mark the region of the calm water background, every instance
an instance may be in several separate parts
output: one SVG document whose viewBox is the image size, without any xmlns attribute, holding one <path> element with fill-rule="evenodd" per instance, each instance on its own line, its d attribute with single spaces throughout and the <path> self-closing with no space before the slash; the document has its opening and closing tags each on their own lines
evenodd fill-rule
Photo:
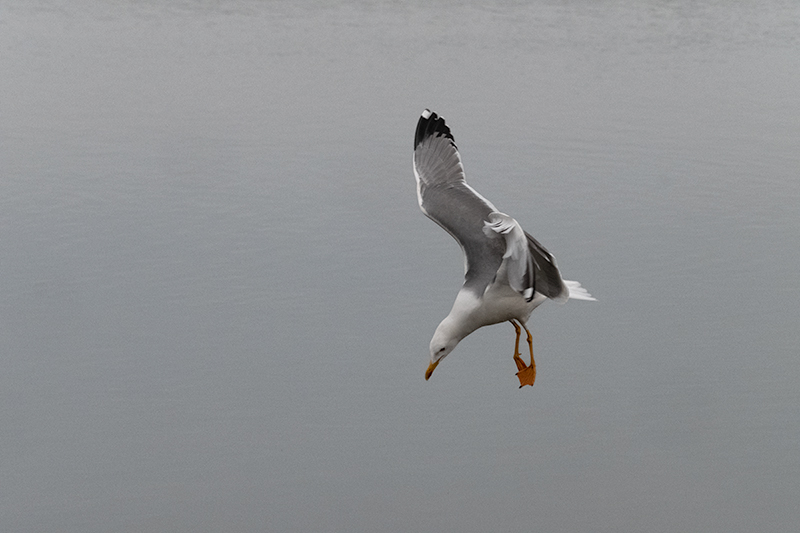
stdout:
<svg viewBox="0 0 800 533">
<path fill-rule="evenodd" d="M 0 6 L 0 522 L 7 531 L 111 532 L 174 531 L 453 531 L 734 532 L 794 530 L 800 520 L 800 8 L 797 2 L 493 2 L 489 4 L 401 2 L 288 2 L 233 0 L 188 2 L 29 1 Z M 410 159 L 415 122 L 426 106 L 447 117 L 460 147 L 470 183 L 554 251 L 565 277 L 582 281 L 600 302 L 542 306 L 532 317 L 539 372 L 536 387 L 517 390 L 511 325 L 494 325 L 468 337 L 425 383 L 429 336 L 450 307 L 463 276 L 460 249 L 417 208 Z"/>
</svg>

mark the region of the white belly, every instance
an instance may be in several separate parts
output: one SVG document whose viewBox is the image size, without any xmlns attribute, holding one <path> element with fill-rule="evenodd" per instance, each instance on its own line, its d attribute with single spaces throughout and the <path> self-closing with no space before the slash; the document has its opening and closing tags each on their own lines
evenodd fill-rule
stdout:
<svg viewBox="0 0 800 533">
<path fill-rule="evenodd" d="M 480 321 L 486 325 L 499 323 L 513 319 L 526 323 L 534 309 L 546 300 L 546 297 L 536 292 L 532 301 L 526 302 L 523 296 L 506 284 L 496 283 L 489 286 L 483 295 L 482 304 L 475 312 L 480 315 Z"/>
</svg>

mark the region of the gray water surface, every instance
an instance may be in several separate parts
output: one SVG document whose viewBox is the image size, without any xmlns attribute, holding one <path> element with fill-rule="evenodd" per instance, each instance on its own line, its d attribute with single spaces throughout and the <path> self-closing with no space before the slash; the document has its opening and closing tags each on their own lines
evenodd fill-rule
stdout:
<svg viewBox="0 0 800 533">
<path fill-rule="evenodd" d="M 403 531 L 721 532 L 792 531 L 800 519 L 800 5 L 793 2 L 493 2 L 489 3 L 212 1 L 76 2 L 41 0 L 0 6 L 0 522 L 8 532 Z M 485 327 L 463 341 L 425 383 L 430 335 L 449 309 L 462 280 L 463 261 L 457 243 L 418 211 L 411 166 L 413 127 L 426 106 L 448 119 L 472 185 L 554 252 L 565 278 L 580 280 L 600 301 L 543 305 L 531 318 L 539 371 L 536 387 L 517 390 L 511 325 Z"/>
</svg>

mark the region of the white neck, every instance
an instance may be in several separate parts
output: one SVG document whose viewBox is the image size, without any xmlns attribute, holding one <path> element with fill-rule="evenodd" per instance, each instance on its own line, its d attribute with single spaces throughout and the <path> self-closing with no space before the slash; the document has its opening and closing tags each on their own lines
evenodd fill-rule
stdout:
<svg viewBox="0 0 800 533">
<path fill-rule="evenodd" d="M 470 292 L 462 289 L 458 294 L 451 310 L 447 317 L 443 320 L 437 328 L 437 333 L 440 332 L 459 341 L 481 326 L 474 321 L 473 313 L 480 308 L 480 301 Z"/>
</svg>

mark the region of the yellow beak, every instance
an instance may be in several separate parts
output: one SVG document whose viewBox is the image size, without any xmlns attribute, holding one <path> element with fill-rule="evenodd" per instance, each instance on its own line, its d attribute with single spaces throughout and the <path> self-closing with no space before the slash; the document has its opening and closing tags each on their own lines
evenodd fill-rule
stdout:
<svg viewBox="0 0 800 533">
<path fill-rule="evenodd" d="M 437 362 L 431 363 L 427 369 L 425 375 L 425 379 L 427 382 L 431 376 L 433 372 L 440 362 L 438 360 Z"/>
</svg>

